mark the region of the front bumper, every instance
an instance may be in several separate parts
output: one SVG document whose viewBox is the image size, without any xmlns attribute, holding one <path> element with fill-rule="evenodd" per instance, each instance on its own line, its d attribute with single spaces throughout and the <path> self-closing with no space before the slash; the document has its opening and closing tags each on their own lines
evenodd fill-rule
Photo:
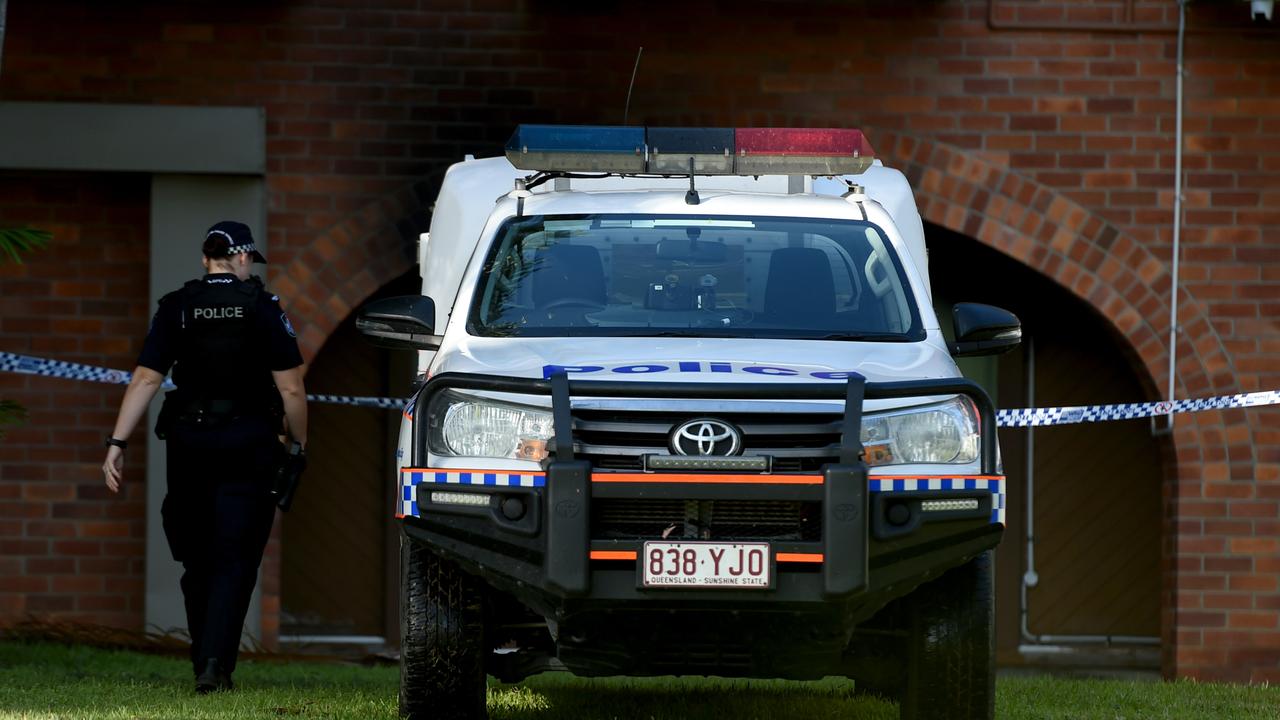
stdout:
<svg viewBox="0 0 1280 720">
<path fill-rule="evenodd" d="M 414 467 L 402 470 L 398 513 L 408 537 L 424 543 L 552 622 L 559 629 L 559 657 L 580 674 L 685 672 L 700 666 L 689 648 L 714 647 L 707 665 L 720 674 L 805 677 L 837 659 L 854 628 L 894 599 L 997 544 L 1004 528 L 1004 479 L 995 473 L 995 423 L 990 400 L 972 382 L 957 380 L 865 385 L 867 398 L 964 393 L 975 399 L 983 425 L 982 474 L 969 476 L 869 476 L 856 431 L 844 433 L 839 459 L 816 474 L 604 471 L 575 456 L 568 395 L 659 397 L 845 397 L 844 428 L 860 428 L 863 384 L 777 385 L 569 382 L 562 376 L 552 382 L 441 374 L 428 383 L 416 406 L 425 408 L 431 393 L 448 387 L 551 394 L 556 436 L 551 457 L 540 472 Z M 644 587 L 640 558 L 645 540 L 660 539 L 651 535 L 624 537 L 604 531 L 608 505 L 681 503 L 789 504 L 800 507 L 805 531 L 753 538 L 750 524 L 738 525 L 734 537 L 711 537 L 720 542 L 769 542 L 772 584 L 767 588 Z M 680 639 L 681 658 L 664 664 L 653 652 L 635 653 L 654 632 Z M 739 638 L 745 665 L 736 673 L 726 657 L 726 638 Z M 421 424 L 415 422 L 414 450 L 425 447 Z M 963 509 L 944 503 L 935 500 L 964 500 Z"/>
<path fill-rule="evenodd" d="M 551 618 L 602 603 L 616 610 L 626 606 L 747 607 L 779 604 L 779 610 L 795 611 L 794 603 L 824 605 L 858 595 L 895 596 L 921 582 L 997 544 L 1003 528 L 1004 480 L 1001 476 L 935 477 L 867 477 L 864 466 L 829 465 L 821 475 L 701 475 L 592 472 L 587 462 L 552 462 L 545 472 L 406 468 L 401 473 L 400 517 L 409 536 L 428 542 L 439 551 Z M 821 537 L 809 540 L 736 537 L 725 541 L 770 542 L 774 586 L 766 590 L 643 588 L 638 563 L 645 539 L 603 539 L 592 522 L 593 505 L 618 499 L 699 501 L 742 500 L 803 502 L 821 506 Z M 964 511 L 923 512 L 920 503 L 936 499 L 975 499 L 978 507 Z M 458 493 L 487 497 L 481 506 L 444 501 Z M 899 503 L 908 507 L 906 522 L 891 524 L 888 509 Z M 511 507 L 524 508 L 517 518 Z"/>
</svg>

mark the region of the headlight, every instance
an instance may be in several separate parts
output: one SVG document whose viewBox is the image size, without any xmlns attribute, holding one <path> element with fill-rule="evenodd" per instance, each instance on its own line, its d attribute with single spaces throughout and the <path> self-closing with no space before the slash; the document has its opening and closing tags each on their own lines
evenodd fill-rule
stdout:
<svg viewBox="0 0 1280 720">
<path fill-rule="evenodd" d="M 540 409 L 482 399 L 448 391 L 436 396 L 430 404 L 428 445 L 432 453 L 439 455 L 541 460 L 546 454 L 546 443 L 553 434 L 551 413 Z"/>
<path fill-rule="evenodd" d="M 862 441 L 866 450 L 866 461 L 870 465 L 925 463 L 944 463 L 961 464 L 974 462 L 978 457 L 980 438 L 976 414 L 969 400 L 958 397 L 941 404 L 864 416 L 862 426 Z"/>
</svg>

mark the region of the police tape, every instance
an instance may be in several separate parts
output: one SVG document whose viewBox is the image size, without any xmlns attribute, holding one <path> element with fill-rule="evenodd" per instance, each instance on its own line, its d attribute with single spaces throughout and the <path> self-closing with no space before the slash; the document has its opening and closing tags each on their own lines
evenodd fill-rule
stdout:
<svg viewBox="0 0 1280 720">
<path fill-rule="evenodd" d="M 1146 418 L 1203 411 L 1280 405 L 1280 391 L 1262 391 L 1217 397 L 1139 403 L 998 410 L 996 423 L 1001 427 L 1037 427 Z M 126 385 L 133 376 L 129 372 L 69 362 L 44 359 L 4 352 L 0 352 L 0 372 L 5 372 Z M 384 397 L 308 394 L 308 400 L 313 402 L 386 409 L 403 409 L 408 401 L 401 399 Z M 168 390 L 175 386 L 166 378 L 163 387 Z"/>
<path fill-rule="evenodd" d="M 1280 391 L 1262 391 L 1250 393 L 1206 398 L 1124 404 L 1045 408 L 1009 409 L 997 411 L 997 423 L 999 427 L 1035 427 L 1146 418 L 1175 414 L 1237 408 L 1259 407 L 1280 404 Z"/>
<path fill-rule="evenodd" d="M 128 384 L 133 376 L 131 372 L 69 362 L 52 360 L 4 352 L 0 352 L 0 372 L 6 372 L 114 384 Z M 405 400 L 395 398 L 309 394 L 308 401 L 315 402 L 387 409 L 401 409 L 407 404 Z M 176 386 L 166 377 L 161 389 L 172 389 Z"/>
</svg>

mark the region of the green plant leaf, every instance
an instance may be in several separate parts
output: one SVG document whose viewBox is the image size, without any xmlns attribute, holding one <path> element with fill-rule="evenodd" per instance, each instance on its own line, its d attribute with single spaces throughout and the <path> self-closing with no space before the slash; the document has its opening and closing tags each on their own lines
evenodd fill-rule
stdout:
<svg viewBox="0 0 1280 720">
<path fill-rule="evenodd" d="M 27 416 L 27 411 L 25 407 L 13 401 L 9 400 L 0 399 L 0 440 L 4 439 L 6 426 L 20 425 L 25 423 Z"/>
<path fill-rule="evenodd" d="M 24 227 L 18 228 L 0 228 L 0 262 L 4 261 L 6 254 L 14 263 L 22 264 L 22 255 L 47 247 L 52 238 L 52 232 Z"/>
</svg>

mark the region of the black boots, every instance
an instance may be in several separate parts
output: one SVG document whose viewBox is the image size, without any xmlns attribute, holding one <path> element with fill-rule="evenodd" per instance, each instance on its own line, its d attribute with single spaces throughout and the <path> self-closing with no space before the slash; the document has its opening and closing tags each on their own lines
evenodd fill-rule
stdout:
<svg viewBox="0 0 1280 720">
<path fill-rule="evenodd" d="M 197 675 L 195 683 L 195 693 L 202 695 L 214 692 L 229 691 L 233 689 L 233 685 L 230 674 L 224 671 L 216 657 L 208 660 L 203 671 Z"/>
</svg>

